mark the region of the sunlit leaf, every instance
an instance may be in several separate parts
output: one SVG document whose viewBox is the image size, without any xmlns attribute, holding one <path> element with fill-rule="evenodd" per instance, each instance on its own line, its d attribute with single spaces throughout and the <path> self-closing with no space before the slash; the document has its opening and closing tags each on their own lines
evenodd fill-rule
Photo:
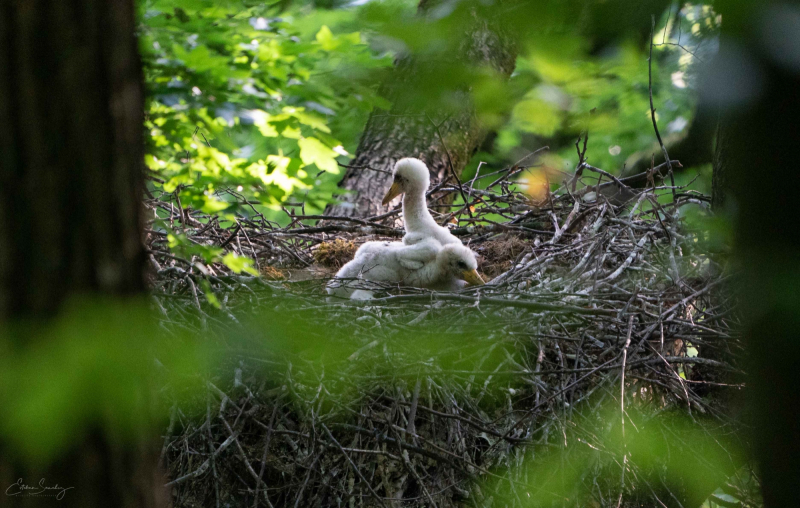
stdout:
<svg viewBox="0 0 800 508">
<path fill-rule="evenodd" d="M 232 252 L 227 254 L 222 258 L 222 262 L 237 274 L 244 272 L 257 276 L 258 273 L 253 266 L 253 262 L 250 258 L 239 256 Z"/>
<path fill-rule="evenodd" d="M 325 145 L 317 139 L 309 136 L 298 141 L 298 145 L 300 148 L 300 156 L 305 164 L 314 164 L 321 169 L 333 173 L 338 173 L 339 169 L 336 161 L 337 153 Z"/>
</svg>

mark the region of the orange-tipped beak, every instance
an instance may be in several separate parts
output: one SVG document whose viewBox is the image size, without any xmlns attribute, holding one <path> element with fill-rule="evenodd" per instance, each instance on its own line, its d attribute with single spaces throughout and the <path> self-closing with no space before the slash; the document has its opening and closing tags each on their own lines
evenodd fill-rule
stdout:
<svg viewBox="0 0 800 508">
<path fill-rule="evenodd" d="M 390 188 L 384 197 L 382 201 L 382 205 L 386 205 L 393 199 L 402 193 L 402 190 L 398 182 L 393 182 Z"/>
<path fill-rule="evenodd" d="M 462 272 L 462 278 L 467 282 L 472 285 L 482 285 L 485 283 L 484 281 L 477 272 L 478 271 L 474 270 L 469 270 Z"/>
</svg>

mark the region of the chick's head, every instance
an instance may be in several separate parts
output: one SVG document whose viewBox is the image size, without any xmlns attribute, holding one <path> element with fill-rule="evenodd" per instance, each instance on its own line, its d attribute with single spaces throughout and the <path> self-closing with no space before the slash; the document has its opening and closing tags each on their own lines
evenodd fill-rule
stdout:
<svg viewBox="0 0 800 508">
<path fill-rule="evenodd" d="M 473 285 L 480 285 L 485 283 L 477 272 L 477 261 L 474 253 L 468 248 L 460 244 L 448 244 L 443 247 L 437 257 L 440 266 L 448 275 L 465 281 Z"/>
<path fill-rule="evenodd" d="M 391 187 L 383 199 L 382 204 L 386 205 L 398 195 L 409 192 L 424 192 L 428 187 L 430 183 L 430 178 L 427 166 L 421 160 L 414 158 L 403 158 L 396 163 L 392 172 L 393 180 Z"/>
</svg>

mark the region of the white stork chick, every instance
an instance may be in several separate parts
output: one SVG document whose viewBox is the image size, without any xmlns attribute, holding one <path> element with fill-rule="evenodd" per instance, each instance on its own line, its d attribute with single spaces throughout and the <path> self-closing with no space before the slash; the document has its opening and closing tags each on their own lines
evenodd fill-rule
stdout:
<svg viewBox="0 0 800 508">
<path fill-rule="evenodd" d="M 434 240 L 426 240 L 413 245 L 406 245 L 401 242 L 367 242 L 359 248 L 353 260 L 344 265 L 328 285 L 327 292 L 331 295 L 356 299 L 366 299 L 371 298 L 373 290 L 382 284 L 396 284 L 415 287 L 443 290 L 456 290 L 463 286 L 465 282 L 478 285 L 484 283 L 476 271 L 477 265 L 474 253 L 465 246 L 452 244 L 444 247 Z"/>
<path fill-rule="evenodd" d="M 344 265 L 337 273 L 334 279 L 327 285 L 327 292 L 331 295 L 360 299 L 371 297 L 371 289 L 377 289 L 381 285 L 398 284 L 404 281 L 412 271 L 421 269 L 435 260 L 440 246 L 435 242 L 421 242 L 412 246 L 407 246 L 400 242 L 373 241 L 364 243 L 355 253 L 354 259 Z"/>
<path fill-rule="evenodd" d="M 453 244 L 461 245 L 461 241 L 452 234 L 448 229 L 437 224 L 428 210 L 425 195 L 430 183 L 429 171 L 425 163 L 415 158 L 403 158 L 396 163 L 393 172 L 393 183 L 383 199 L 382 204 L 386 205 L 398 195 L 403 194 L 402 207 L 406 234 L 403 239 L 403 243 L 410 245 L 429 239 L 434 239 L 442 245 Z"/>
<path fill-rule="evenodd" d="M 435 262 L 429 264 L 412 274 L 409 279 L 410 285 L 441 291 L 454 291 L 463 288 L 466 284 L 479 285 L 485 284 L 483 280 L 477 272 L 477 261 L 474 252 L 460 243 L 448 244 L 441 248 L 437 254 Z"/>
</svg>

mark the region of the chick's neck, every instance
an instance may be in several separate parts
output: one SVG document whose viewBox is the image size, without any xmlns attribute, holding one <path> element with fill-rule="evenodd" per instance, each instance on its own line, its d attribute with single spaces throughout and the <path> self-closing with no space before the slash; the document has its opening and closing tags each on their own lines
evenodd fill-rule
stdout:
<svg viewBox="0 0 800 508">
<path fill-rule="evenodd" d="M 416 232 L 428 230 L 437 227 L 438 225 L 433 218 L 427 208 L 424 190 L 416 189 L 411 189 L 403 195 L 403 214 L 406 232 Z"/>
</svg>

